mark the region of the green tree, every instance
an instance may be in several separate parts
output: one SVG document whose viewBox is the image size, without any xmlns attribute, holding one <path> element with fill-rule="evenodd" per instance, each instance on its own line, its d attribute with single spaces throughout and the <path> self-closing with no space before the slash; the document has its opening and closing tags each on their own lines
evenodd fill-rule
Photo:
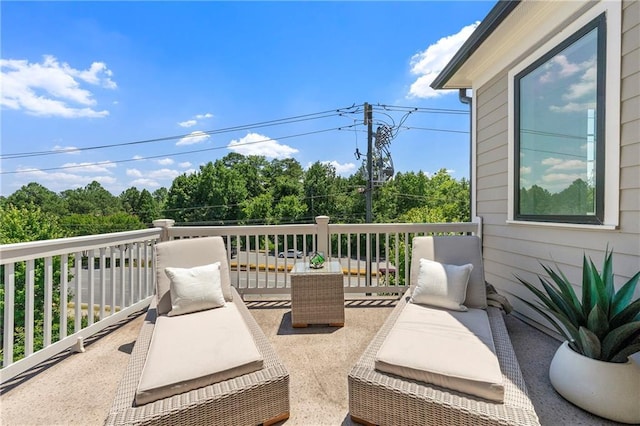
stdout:
<svg viewBox="0 0 640 426">
<path fill-rule="evenodd" d="M 297 222 L 303 218 L 307 210 L 307 206 L 302 202 L 298 196 L 292 195 L 288 195 L 281 198 L 274 208 L 274 213 L 275 215 L 281 223 L 286 223 Z"/>
<path fill-rule="evenodd" d="M 588 185 L 583 179 L 576 179 L 571 185 L 562 191 L 552 196 L 552 201 L 555 214 L 572 215 L 582 215 L 593 214 L 595 211 L 595 207 L 593 204 L 593 188 Z"/>
<path fill-rule="evenodd" d="M 50 213 L 59 216 L 65 214 L 67 210 L 64 201 L 59 195 L 40 184 L 35 181 L 23 186 L 5 199 L 7 204 L 11 204 L 18 208 L 28 208 L 31 204 L 40 208 L 43 213 Z"/>
<path fill-rule="evenodd" d="M 273 223 L 273 196 L 269 193 L 264 193 L 248 199 L 243 202 L 242 203 L 243 218 L 245 223 L 252 224 L 268 224 Z"/>
<path fill-rule="evenodd" d="M 83 188 L 79 188 L 74 190 L 67 190 L 62 192 L 62 198 L 66 201 L 69 213 L 76 214 L 91 214 L 104 216 L 118 212 L 122 210 L 120 199 L 112 195 L 110 192 L 103 188 L 99 182 L 93 181 Z"/>
<path fill-rule="evenodd" d="M 119 197 L 122 207 L 126 213 L 134 214 L 138 211 L 140 198 L 140 191 L 134 186 L 127 189 L 120 194 Z"/>
<path fill-rule="evenodd" d="M 152 195 L 147 189 L 143 189 L 140 194 L 137 207 L 136 214 L 140 220 L 144 223 L 148 225 L 152 224 L 153 220 L 160 218 L 160 215 L 157 203 L 156 202 Z"/>
<path fill-rule="evenodd" d="M 57 216 L 50 213 L 44 213 L 39 207 L 18 208 L 12 205 L 0 207 L 0 243 L 5 244 L 61 238 L 67 235 L 65 230 L 59 226 Z M 26 266 L 25 262 L 17 262 L 14 269 L 15 279 L 14 306 L 10 307 L 14 312 L 14 360 L 21 359 L 24 355 L 24 342 L 26 318 L 25 314 L 26 283 L 25 274 Z M 34 308 L 33 312 L 34 324 L 34 351 L 43 348 L 44 328 L 44 304 L 45 294 L 44 271 L 44 259 L 35 259 L 34 264 Z M 59 334 L 60 319 L 59 315 L 61 303 L 66 302 L 60 300 L 60 258 L 56 256 L 53 260 L 52 318 L 52 341 L 58 340 Z M 3 266 L 0 270 L 0 317 L 4 317 L 4 309 L 5 275 Z M 4 347 L 1 341 L 4 337 L 4 323 L 0 322 L 0 348 Z"/>
<path fill-rule="evenodd" d="M 307 209 L 312 217 L 320 215 L 325 215 L 332 216 L 336 206 L 332 197 L 334 193 L 336 185 L 336 174 L 335 167 L 330 164 L 315 162 L 309 167 L 304 175 L 304 182 L 303 184 L 305 201 L 307 205 Z"/>
<path fill-rule="evenodd" d="M 76 236 L 91 235 L 136 230 L 145 228 L 145 224 L 140 221 L 137 216 L 122 212 L 104 216 L 97 216 L 90 214 L 73 214 L 63 217 L 60 222 L 62 227 L 66 229 L 69 235 Z"/>
<path fill-rule="evenodd" d="M 161 218 L 165 218 L 165 212 L 164 212 L 168 197 L 168 189 L 164 187 L 160 187 L 153 192 L 152 195 L 155 202 L 158 213 Z"/>
<path fill-rule="evenodd" d="M 530 214 L 540 215 L 547 214 L 552 212 L 552 196 L 547 190 L 537 185 L 534 185 L 527 190 L 524 186 L 520 191 L 520 213 L 525 215 Z"/>
<path fill-rule="evenodd" d="M 196 188 L 199 177 L 197 173 L 191 174 L 183 174 L 175 178 L 168 192 L 164 212 L 168 218 L 173 219 L 177 222 L 194 222 L 199 220 L 198 215 L 199 213 L 197 209 L 199 206 L 197 203 Z"/>
<path fill-rule="evenodd" d="M 280 160 L 276 159 L 272 160 L 264 170 L 265 179 L 267 183 L 267 186 L 273 195 L 274 202 L 277 203 L 283 198 L 289 196 L 300 196 L 303 190 L 302 183 L 304 172 L 300 164 L 297 160 L 290 158 Z"/>
<path fill-rule="evenodd" d="M 264 156 L 244 156 L 238 153 L 231 153 L 220 159 L 226 168 L 235 170 L 244 177 L 248 198 L 253 198 L 263 194 L 270 188 L 265 178 L 265 171 L 269 165 Z"/>
</svg>

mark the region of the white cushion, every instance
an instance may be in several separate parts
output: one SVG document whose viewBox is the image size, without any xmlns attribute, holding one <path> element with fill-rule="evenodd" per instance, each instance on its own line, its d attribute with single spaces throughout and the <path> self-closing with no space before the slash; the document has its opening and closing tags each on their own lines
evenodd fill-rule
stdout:
<svg viewBox="0 0 640 426">
<path fill-rule="evenodd" d="M 473 264 L 466 264 L 461 266 L 445 264 L 421 258 L 417 284 L 414 290 L 410 302 L 415 303 L 422 304 L 460 311 L 466 311 L 467 307 L 463 304 L 466 297 L 467 286 L 470 274 L 473 269 Z"/>
<path fill-rule="evenodd" d="M 229 267 L 225 243 L 221 236 L 213 237 L 190 238 L 158 242 L 155 247 L 156 277 L 157 311 L 159 315 L 165 315 L 171 310 L 170 281 L 164 270 L 165 267 L 178 267 L 187 268 L 220 262 L 220 273 L 223 293 L 227 302 L 233 301 L 232 296 Z"/>
<path fill-rule="evenodd" d="M 184 268 L 166 267 L 165 272 L 170 280 L 170 293 L 172 308 L 168 315 L 171 316 L 181 315 L 208 309 L 217 308 L 225 305 L 225 299 L 221 287 L 220 262 L 191 268 Z"/>
<path fill-rule="evenodd" d="M 470 275 L 464 305 L 468 308 L 487 309 L 486 289 L 482 253 L 482 242 L 478 236 L 463 235 L 465 236 L 438 236 L 434 237 L 428 236 L 414 237 L 412 244 L 412 255 L 410 279 L 411 286 L 415 286 L 419 270 L 419 259 L 423 258 L 451 265 L 463 265 L 469 263 L 473 264 L 474 268 Z"/>
<path fill-rule="evenodd" d="M 150 345 L 138 386 L 135 399 L 136 405 L 144 404 L 227 380 L 262 369 L 263 365 L 263 357 L 257 347 L 250 331 L 236 305 L 228 302 L 223 308 L 207 310 L 173 317 L 165 316 L 157 316 Z"/>
<path fill-rule="evenodd" d="M 408 303 L 399 316 L 375 357 L 375 366 L 377 370 L 450 389 L 494 401 L 502 402 L 504 398 L 503 378 L 497 358 L 487 312 L 481 309 L 471 308 L 466 312 L 451 311 Z"/>
</svg>

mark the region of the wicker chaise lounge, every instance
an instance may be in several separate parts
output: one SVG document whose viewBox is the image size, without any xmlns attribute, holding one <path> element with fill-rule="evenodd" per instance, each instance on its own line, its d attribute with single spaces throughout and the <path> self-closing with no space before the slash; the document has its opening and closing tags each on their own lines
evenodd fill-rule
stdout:
<svg viewBox="0 0 640 426">
<path fill-rule="evenodd" d="M 225 303 L 234 305 L 248 329 L 263 362 L 262 369 L 143 404 L 136 404 L 136 398 L 140 397 L 139 385 L 149 350 L 156 322 L 163 311 L 158 309 L 158 305 L 166 302 L 162 286 L 158 286 L 160 297 L 155 299 L 149 308 L 132 352 L 130 361 L 117 391 L 105 424 L 110 425 L 152 424 L 159 425 L 199 425 L 203 424 L 220 425 L 270 425 L 289 418 L 289 374 L 234 287 L 228 286 L 232 300 Z M 193 250 L 193 255 L 186 255 L 188 264 L 179 266 L 190 267 L 197 265 L 214 252 L 224 251 L 224 244 L 219 237 L 172 241 L 178 250 L 186 249 Z M 222 275 L 229 274 L 226 255 L 214 259 L 222 263 L 220 270 Z M 167 265 L 167 260 L 156 257 L 157 276 L 162 279 L 161 268 Z M 206 331 L 200 338 L 207 339 Z M 194 247 L 190 247 L 188 241 L 193 241 Z"/>
<path fill-rule="evenodd" d="M 369 425 L 535 425 L 540 424 L 531 402 L 500 310 L 494 307 L 487 307 L 487 315 L 504 386 L 504 398 L 502 402 L 495 402 L 446 388 L 376 370 L 376 360 L 379 351 L 401 314 L 408 304 L 416 285 L 412 285 L 402 297 L 386 321 L 351 371 L 348 377 L 350 415 L 354 422 Z M 419 258 L 424 256 L 416 250 L 414 241 L 414 251 L 412 257 L 412 283 L 416 281 L 415 265 Z M 474 262 L 474 266 L 479 266 L 482 281 L 484 277 L 480 254 Z M 429 349 L 415 352 L 415 357 L 429 357 Z M 439 258 L 440 263 L 457 263 Z M 475 237 L 444 237 L 448 238 L 477 238 Z"/>
</svg>

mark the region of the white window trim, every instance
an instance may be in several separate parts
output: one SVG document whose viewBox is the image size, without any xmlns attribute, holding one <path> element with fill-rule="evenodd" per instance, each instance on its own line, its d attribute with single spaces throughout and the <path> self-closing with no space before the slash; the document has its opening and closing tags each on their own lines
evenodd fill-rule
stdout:
<svg viewBox="0 0 640 426">
<path fill-rule="evenodd" d="M 508 218 L 507 223 L 514 224 L 539 225 L 594 229 L 616 229 L 619 223 L 620 169 L 620 96 L 621 54 L 621 30 L 622 10 L 621 1 L 603 1 L 588 10 L 571 24 L 564 28 L 548 41 L 508 72 Z M 548 222 L 537 222 L 514 220 L 514 186 L 515 172 L 514 168 L 515 144 L 514 138 L 515 130 L 514 118 L 515 110 L 514 96 L 515 92 L 514 83 L 514 77 L 528 66 L 540 58 L 597 17 L 602 13 L 606 13 L 607 30 L 606 41 L 605 144 L 605 176 L 604 225 L 589 225 Z M 550 33 L 555 29 L 549 28 Z"/>
</svg>

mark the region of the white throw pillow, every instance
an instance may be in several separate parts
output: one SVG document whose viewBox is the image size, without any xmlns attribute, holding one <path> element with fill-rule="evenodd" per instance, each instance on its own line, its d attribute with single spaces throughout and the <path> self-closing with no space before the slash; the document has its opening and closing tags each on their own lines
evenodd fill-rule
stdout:
<svg viewBox="0 0 640 426">
<path fill-rule="evenodd" d="M 171 311 L 166 315 L 173 316 L 225 306 L 225 301 L 221 286 L 220 265 L 220 261 L 212 264 L 189 268 L 166 267 L 165 272 L 170 280 L 170 294 L 172 306 Z"/>
<path fill-rule="evenodd" d="M 418 281 L 413 293 L 410 302 L 415 303 L 429 305 L 459 311 L 467 311 L 467 307 L 463 304 L 465 300 L 467 286 L 470 274 L 473 268 L 473 264 L 468 264 L 460 266 L 445 264 L 421 258 L 419 268 Z"/>
</svg>

